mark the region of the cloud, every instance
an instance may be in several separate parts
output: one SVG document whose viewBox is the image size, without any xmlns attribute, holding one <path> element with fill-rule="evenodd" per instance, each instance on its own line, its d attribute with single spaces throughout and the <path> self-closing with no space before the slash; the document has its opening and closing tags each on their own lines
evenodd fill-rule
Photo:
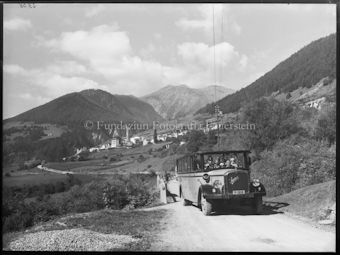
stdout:
<svg viewBox="0 0 340 255">
<path fill-rule="evenodd" d="M 55 73 L 65 75 L 83 75 L 89 72 L 90 72 L 86 67 L 74 61 L 58 61 L 53 64 L 49 66 L 48 66 L 46 70 L 52 73 Z"/>
<path fill-rule="evenodd" d="M 111 26 L 107 25 L 96 26 L 88 31 L 80 30 L 73 32 L 66 32 L 61 34 L 59 38 L 48 40 L 41 38 L 38 41 L 38 45 L 50 48 L 55 51 L 59 51 L 67 53 L 89 65 L 90 69 L 102 75 L 111 83 L 107 88 L 111 93 L 120 94 L 133 94 L 138 95 L 145 92 L 153 92 L 155 85 L 162 86 L 162 66 L 151 59 L 151 53 L 155 51 L 154 45 L 150 44 L 139 52 L 144 59 L 134 55 L 128 35 L 125 31 L 120 31 L 117 24 Z M 78 66 L 76 70 L 79 71 L 84 70 Z"/>
<path fill-rule="evenodd" d="M 195 11 L 199 17 L 192 19 L 185 17 L 178 20 L 175 24 L 179 27 L 185 31 L 196 30 L 203 30 L 206 36 L 211 37 L 214 29 L 215 33 L 215 37 L 220 39 L 221 35 L 222 28 L 223 26 L 223 30 L 228 29 L 232 32 L 238 35 L 240 34 L 242 30 L 240 26 L 233 17 L 228 14 L 230 7 L 226 4 L 200 4 Z"/>
<path fill-rule="evenodd" d="M 264 75 L 265 75 L 265 72 L 257 72 L 255 73 L 250 75 L 246 80 L 248 84 L 250 84 L 254 82 L 258 79 Z"/>
<path fill-rule="evenodd" d="M 241 58 L 239 53 L 235 50 L 233 46 L 225 42 L 210 47 L 203 43 L 197 43 L 188 42 L 178 45 L 178 55 L 181 60 L 177 65 L 164 67 L 164 84 L 173 84 L 184 83 L 193 87 L 201 87 L 210 84 L 214 84 L 216 78 L 216 83 L 226 83 L 226 77 L 225 70 L 240 71 L 234 69 L 234 66 L 240 65 L 240 61 L 245 64 L 245 60 Z"/>
<path fill-rule="evenodd" d="M 234 21 L 231 25 L 231 29 L 235 34 L 240 35 L 242 30 L 242 29 L 239 24 Z"/>
<path fill-rule="evenodd" d="M 105 6 L 102 4 L 98 4 L 100 5 L 97 5 L 93 7 L 86 8 L 85 15 L 87 17 L 92 17 L 96 15 L 105 9 Z"/>
<path fill-rule="evenodd" d="M 162 39 L 162 35 L 158 33 L 155 33 L 154 35 L 153 33 L 153 37 L 157 40 L 161 40 Z"/>
<path fill-rule="evenodd" d="M 248 64 L 248 60 L 249 60 L 247 56 L 246 55 L 242 55 L 242 56 L 239 62 L 240 66 L 240 71 L 244 71 Z"/>
<path fill-rule="evenodd" d="M 105 77 L 107 90 L 114 94 L 132 94 L 140 96 L 153 92 L 166 84 L 177 84 L 184 83 L 195 87 L 215 83 L 214 73 L 216 72 L 216 79 L 221 80 L 226 69 L 238 72 L 247 65 L 247 58 L 239 54 L 231 44 L 224 42 L 212 46 L 202 43 L 186 42 L 177 45 L 177 49 L 174 53 L 175 61 L 169 61 L 169 65 L 163 65 L 154 59 L 154 55 L 161 50 L 150 43 L 136 53 L 132 48 L 127 32 L 119 30 L 118 26 L 100 25 L 86 31 L 82 30 L 62 33 L 59 37 L 49 40 L 39 38 L 39 45 L 58 51 L 67 53 L 86 65 L 81 65 L 78 61 L 58 63 L 51 65 L 44 70 L 50 75 L 45 76 L 41 73 L 36 75 L 42 79 L 36 82 L 41 85 L 45 80 L 50 86 L 64 83 L 76 88 L 79 83 L 84 82 L 79 88 L 85 89 L 91 86 L 99 88 L 99 84 L 93 83 L 94 79 L 81 81 L 79 77 L 90 71 L 98 73 Z M 64 94 L 71 90 L 67 85 Z M 49 87 L 53 94 L 59 94 Z"/>
<path fill-rule="evenodd" d="M 14 18 L 6 21 L 4 21 L 4 25 L 3 25 L 5 30 L 13 30 L 11 31 L 18 30 L 26 30 L 32 27 L 31 21 L 30 20 L 26 20 L 22 18 Z"/>
<path fill-rule="evenodd" d="M 4 71 L 5 72 L 9 74 L 21 74 L 21 75 L 25 74 L 25 70 L 21 67 L 17 65 L 4 65 L 3 69 Z"/>
<path fill-rule="evenodd" d="M 52 99 L 48 98 L 46 98 L 39 96 L 41 95 L 37 95 L 33 96 L 31 93 L 25 92 L 27 93 L 22 93 L 18 95 L 19 98 L 24 100 L 31 101 L 36 103 L 36 105 L 41 105 L 46 103 L 50 101 Z"/>
<path fill-rule="evenodd" d="M 94 27 L 90 32 L 81 30 L 74 32 L 67 32 L 62 34 L 59 43 L 59 47 L 65 52 L 69 53 L 75 57 L 95 62 L 102 59 L 106 59 L 110 58 L 114 59 L 118 59 L 127 54 L 131 51 L 131 48 L 128 36 L 127 36 L 126 32 L 118 31 L 116 25 L 111 26 L 105 25 Z"/>
<path fill-rule="evenodd" d="M 88 73 L 85 67 L 73 61 L 66 61 L 64 62 L 58 62 L 43 68 L 27 70 L 17 65 L 5 65 L 4 70 L 5 72 L 25 81 L 26 87 L 30 90 L 22 93 L 21 94 L 21 98 L 28 99 L 33 99 L 29 95 L 35 94 L 35 98 L 39 96 L 46 101 L 56 98 L 69 93 L 76 92 L 91 88 L 107 90 L 107 86 L 98 84 L 98 83 L 90 79 L 84 77 L 76 76 L 78 74 Z"/>
<path fill-rule="evenodd" d="M 140 55 L 145 58 L 148 59 L 152 59 L 153 57 L 152 53 L 153 54 L 155 52 L 156 48 L 153 44 L 148 44 L 147 47 L 142 48 L 140 51 Z"/>
</svg>

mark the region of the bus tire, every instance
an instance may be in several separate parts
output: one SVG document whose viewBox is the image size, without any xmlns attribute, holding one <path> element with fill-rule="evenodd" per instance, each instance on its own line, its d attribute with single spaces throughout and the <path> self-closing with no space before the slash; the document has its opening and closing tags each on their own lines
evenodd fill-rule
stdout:
<svg viewBox="0 0 340 255">
<path fill-rule="evenodd" d="M 260 214 L 262 212 L 263 206 L 262 196 L 255 196 L 253 200 L 252 206 L 252 210 L 254 214 Z"/>
<path fill-rule="evenodd" d="M 181 197 L 180 201 L 181 199 L 181 203 L 183 206 L 187 206 L 191 204 L 190 201 L 186 200 L 183 195 L 182 190 L 181 192 L 181 196 L 180 199 Z"/>
<path fill-rule="evenodd" d="M 212 211 L 212 203 L 208 202 L 203 196 L 203 194 L 204 193 L 200 192 L 201 196 L 200 197 L 200 206 L 202 211 L 205 216 L 210 216 Z"/>
</svg>

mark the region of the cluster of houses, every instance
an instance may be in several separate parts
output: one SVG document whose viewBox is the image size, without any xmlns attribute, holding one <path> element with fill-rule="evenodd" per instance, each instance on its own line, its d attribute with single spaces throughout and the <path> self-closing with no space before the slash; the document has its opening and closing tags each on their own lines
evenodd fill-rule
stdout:
<svg viewBox="0 0 340 255">
<path fill-rule="evenodd" d="M 115 129 L 112 133 L 112 138 L 101 144 L 94 147 L 88 149 L 84 148 L 77 149 L 77 153 L 74 155 L 79 155 L 82 151 L 88 150 L 89 152 L 93 152 L 117 148 L 131 148 L 135 145 L 142 146 L 149 144 L 153 144 L 155 143 L 153 134 L 143 135 L 134 135 L 129 138 L 129 129 L 126 129 L 126 135 L 121 137 Z M 171 130 L 165 133 L 157 134 L 157 142 L 166 142 L 168 138 L 177 138 L 181 136 L 185 135 L 189 132 L 188 128 L 183 128 L 181 129 Z M 217 121 L 216 117 L 214 117 L 206 120 L 206 124 L 203 129 L 204 133 L 208 133 L 211 130 L 217 129 Z M 220 125 L 225 122 L 227 118 L 223 115 L 220 115 L 218 120 Z"/>
<path fill-rule="evenodd" d="M 325 103 L 326 99 L 325 97 L 322 97 L 315 100 L 311 101 L 310 101 L 306 103 L 305 102 L 305 107 L 313 107 L 319 110 L 320 110 L 323 104 Z"/>
<path fill-rule="evenodd" d="M 122 148 L 130 148 L 134 145 L 144 146 L 148 144 L 153 144 L 155 143 L 153 135 L 134 135 L 131 137 L 129 137 L 129 129 L 126 129 L 126 135 L 122 137 L 118 134 L 117 130 L 113 131 L 112 138 L 101 144 L 97 146 L 93 147 L 88 150 L 91 152 L 98 151 L 107 149 Z M 165 133 L 157 135 L 157 142 L 164 142 L 169 138 L 177 138 L 186 134 L 187 134 L 188 130 L 176 130 L 174 131 Z M 77 149 L 77 154 L 81 152 L 83 149 L 82 147 L 81 149 Z"/>
</svg>

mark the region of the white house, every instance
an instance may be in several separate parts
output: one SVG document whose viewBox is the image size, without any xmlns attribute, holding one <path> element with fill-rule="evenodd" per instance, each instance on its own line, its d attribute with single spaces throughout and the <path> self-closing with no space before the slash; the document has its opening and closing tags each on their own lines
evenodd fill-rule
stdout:
<svg viewBox="0 0 340 255">
<path fill-rule="evenodd" d="M 167 137 L 167 135 L 165 134 L 160 134 L 162 135 L 157 135 L 157 140 L 160 141 L 164 141 L 162 142 L 166 141 Z"/>
<path fill-rule="evenodd" d="M 325 102 L 325 97 L 323 97 L 318 99 L 317 99 L 306 103 L 306 106 L 311 107 L 313 107 L 317 109 L 321 109 L 322 104 Z"/>
<path fill-rule="evenodd" d="M 97 147 L 93 147 L 89 149 L 90 152 L 94 152 L 95 151 L 99 152 L 99 148 Z"/>
<path fill-rule="evenodd" d="M 84 148 L 76 149 L 76 154 L 78 154 L 82 152 L 83 151 L 87 150 L 87 148 L 86 147 L 82 147 Z"/>
<path fill-rule="evenodd" d="M 138 136 L 134 136 L 136 137 L 131 137 L 130 140 L 133 144 L 135 144 L 141 140 L 142 139 Z"/>
</svg>

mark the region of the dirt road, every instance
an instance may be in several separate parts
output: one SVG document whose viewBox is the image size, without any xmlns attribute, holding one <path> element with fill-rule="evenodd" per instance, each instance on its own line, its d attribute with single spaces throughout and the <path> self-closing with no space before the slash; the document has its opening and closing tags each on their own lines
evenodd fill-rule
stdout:
<svg viewBox="0 0 340 255">
<path fill-rule="evenodd" d="M 158 207 L 168 209 L 170 214 L 165 225 L 165 229 L 161 233 L 157 242 L 152 244 L 150 251 L 241 251 L 245 252 L 250 251 L 262 251 L 267 252 L 271 251 L 282 252 L 292 251 L 299 252 L 335 252 L 335 233 L 325 231 L 311 226 L 268 209 L 265 209 L 262 215 L 252 215 L 251 209 L 247 207 L 233 207 L 223 208 L 214 213 L 210 216 L 204 216 L 200 210 L 195 206 L 183 206 L 178 202 Z M 149 209 L 150 210 L 157 210 L 157 208 Z"/>
</svg>

